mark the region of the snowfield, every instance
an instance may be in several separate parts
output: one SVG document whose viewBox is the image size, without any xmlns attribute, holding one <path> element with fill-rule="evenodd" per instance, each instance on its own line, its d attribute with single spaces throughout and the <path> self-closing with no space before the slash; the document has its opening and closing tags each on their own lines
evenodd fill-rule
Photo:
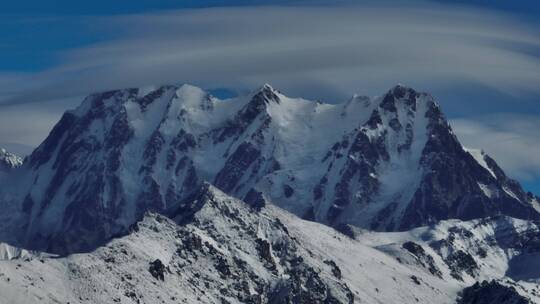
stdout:
<svg viewBox="0 0 540 304">
<path fill-rule="evenodd" d="M 536 280 L 513 280 L 518 274 L 507 276 L 509 261 L 520 254 L 515 238 L 527 231 L 538 235 L 538 226 L 509 218 L 463 222 L 454 220 L 442 222 L 434 227 L 421 227 L 408 232 L 384 233 L 353 229 L 354 239 L 321 224 L 302 220 L 276 206 L 268 205 L 258 211 L 208 185 L 191 204 L 183 207 L 181 215 L 173 220 L 150 212 L 125 236 L 114 239 L 104 246 L 92 252 L 59 257 L 26 252 L 5 254 L 0 262 L 0 303 L 260 303 L 282 303 L 286 297 L 298 300 L 303 289 L 308 295 L 321 295 L 321 302 L 332 297 L 339 303 L 455 303 L 459 291 L 479 280 L 498 280 L 536 301 L 540 301 Z M 448 254 L 448 250 L 463 250 L 471 255 L 478 265 L 474 277 L 469 275 L 469 269 L 454 270 L 462 279 L 451 276 L 452 271 L 444 259 Z M 430 273 L 422 255 L 403 249 L 405 242 L 415 242 L 433 259 L 434 267 L 441 272 Z M 443 250 L 432 245 L 447 239 L 453 232 L 454 242 Z M 151 273 L 151 264 L 158 259 L 164 266 L 157 275 Z M 499 248 L 490 242 L 492 236 L 509 248 Z M 267 251 L 261 249 L 261 244 L 268 244 Z M 321 286 L 312 282 L 314 275 Z M 485 250 L 485 255 L 479 256 L 480 249 Z M 293 288 L 298 282 L 300 291 Z"/>
</svg>

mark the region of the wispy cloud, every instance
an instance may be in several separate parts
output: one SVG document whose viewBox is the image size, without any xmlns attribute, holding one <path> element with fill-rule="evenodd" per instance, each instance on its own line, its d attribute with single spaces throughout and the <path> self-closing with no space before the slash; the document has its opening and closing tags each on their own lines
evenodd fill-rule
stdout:
<svg viewBox="0 0 540 304">
<path fill-rule="evenodd" d="M 323 99 L 330 102 L 340 101 L 355 93 L 373 95 L 380 94 L 396 83 L 401 82 L 427 92 L 441 88 L 448 92 L 457 85 L 475 83 L 509 94 L 540 94 L 540 32 L 511 16 L 492 11 L 455 6 L 409 1 L 399 6 L 382 5 L 380 1 L 359 5 L 344 1 L 340 5 L 308 4 L 303 5 L 209 8 L 134 15 L 119 15 L 108 17 L 83 17 L 76 21 L 88 25 L 93 32 L 102 33 L 107 41 L 55 54 L 58 64 L 47 70 L 36 73 L 0 73 L 0 141 L 37 145 L 46 135 L 65 109 L 79 104 L 78 98 L 70 98 L 102 90 L 165 83 L 191 83 L 207 88 L 226 87 L 241 90 L 250 89 L 268 81 L 289 95 Z M 488 121 L 454 120 L 455 129 L 466 145 L 484 149 L 495 157 L 512 176 L 525 179 L 540 176 L 539 143 L 530 124 L 540 122 L 540 118 L 528 117 L 529 125 L 507 125 L 503 119 L 496 120 L 500 125 Z M 464 110 L 467 106 L 456 89 L 455 103 L 461 103 Z"/>
<path fill-rule="evenodd" d="M 526 181 L 530 180 L 540 179 L 540 140 L 538 136 L 538 126 L 540 126 L 540 116 L 535 116 L 511 114 L 494 114 L 482 117 L 477 117 L 473 120 L 467 119 L 458 119 L 452 121 L 452 126 L 462 143 L 466 146 L 472 148 L 482 149 L 492 156 L 511 177 Z"/>
<path fill-rule="evenodd" d="M 331 98 L 341 98 L 354 92 L 372 94 L 379 93 L 397 82 L 403 82 L 426 90 L 450 86 L 457 81 L 477 82 L 507 93 L 516 94 L 525 92 L 540 93 L 540 59 L 530 49 L 540 49 L 540 33 L 511 17 L 491 11 L 419 2 L 408 2 L 398 7 L 369 3 L 364 5 L 344 4 L 336 6 L 265 6 L 198 9 L 149 14 L 86 18 L 95 28 L 113 37 L 109 41 L 65 52 L 58 66 L 42 72 L 24 76 L 22 83 L 32 83 L 31 87 L 4 86 L 0 80 L 0 92 L 11 91 L 9 102 L 55 99 L 113 88 L 138 86 L 147 84 L 189 82 L 205 87 L 251 88 L 267 81 L 294 95 L 307 95 Z"/>
<path fill-rule="evenodd" d="M 5 105 L 0 107 L 0 147 L 11 149 L 18 144 L 28 146 L 35 147 L 41 143 L 52 128 L 59 120 L 62 114 L 66 109 L 71 108 L 78 104 L 83 99 L 76 97 L 74 98 L 62 99 L 51 101 L 44 103 L 25 103 L 10 105 Z M 19 145 L 14 151 L 27 153 L 29 149 L 21 150 Z"/>
</svg>

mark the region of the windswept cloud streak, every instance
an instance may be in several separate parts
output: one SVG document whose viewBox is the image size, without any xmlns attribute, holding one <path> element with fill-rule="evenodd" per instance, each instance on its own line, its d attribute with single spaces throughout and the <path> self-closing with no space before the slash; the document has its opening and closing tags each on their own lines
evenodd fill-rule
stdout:
<svg viewBox="0 0 540 304">
<path fill-rule="evenodd" d="M 43 103 L 26 103 L 11 105 L 5 105 L 0 107 L 0 148 L 4 148 L 8 149 L 15 144 L 20 144 L 31 147 L 37 147 L 45 138 L 54 125 L 60 120 L 62 113 L 80 103 L 81 97 L 75 98 L 61 99 Z M 28 154 L 28 149 L 26 149 L 24 154 Z M 10 142 L 10 146 L 5 144 Z"/>
<path fill-rule="evenodd" d="M 106 41 L 57 54 L 56 65 L 47 70 L 36 73 L 0 73 L 0 142 L 13 142 L 35 146 L 41 142 L 65 109 L 76 106 L 84 95 L 102 90 L 170 83 L 190 83 L 207 88 L 252 89 L 268 81 L 288 95 L 335 102 L 342 101 L 354 93 L 371 95 L 380 94 L 396 83 L 401 82 L 424 91 L 432 92 L 442 89 L 453 103 L 452 108 L 464 111 L 453 115 L 465 115 L 472 98 L 464 98 L 458 86 L 474 84 L 506 94 L 540 96 L 540 34 L 538 30 L 500 12 L 421 2 L 407 2 L 400 6 L 369 3 L 361 5 L 343 3 L 337 6 L 312 5 L 211 8 L 145 14 L 104 17 L 83 17 L 77 21 L 108 37 Z M 523 180 L 540 179 L 540 142 L 534 131 L 540 120 L 539 116 L 499 115 L 477 121 L 473 119 L 453 120 L 454 129 L 466 146 L 483 149 L 492 155 L 511 176 Z M 513 111 L 511 102 L 504 110 L 499 104 L 492 111 Z"/>
<path fill-rule="evenodd" d="M 438 87 L 450 87 L 456 82 L 475 82 L 509 94 L 540 93 L 540 58 L 534 55 L 540 48 L 540 36 L 538 31 L 527 27 L 511 17 L 491 11 L 415 2 L 408 2 L 401 6 L 388 6 L 375 4 L 327 6 L 267 6 L 195 9 L 151 14 L 88 18 L 87 22 L 106 33 L 115 33 L 110 41 L 69 51 L 63 54 L 60 65 L 40 73 L 20 76 L 25 87 L 4 86 L 9 80 L 0 81 L 0 91 L 10 96 L 3 101 L 11 103 L 56 99 L 109 89 L 154 84 L 187 82 L 208 88 L 223 87 L 242 89 L 251 88 L 267 81 L 292 95 L 311 97 L 321 97 L 334 101 L 353 93 L 378 94 L 399 81 L 429 91 Z"/>
<path fill-rule="evenodd" d="M 451 122 L 453 127 L 461 142 L 467 147 L 481 149 L 493 157 L 510 176 L 525 181 L 529 181 L 540 180 L 540 141 L 538 135 L 538 126 L 540 126 L 540 116 L 536 116 L 509 114 L 493 114 L 472 120 L 468 119 L 456 119 Z"/>
</svg>

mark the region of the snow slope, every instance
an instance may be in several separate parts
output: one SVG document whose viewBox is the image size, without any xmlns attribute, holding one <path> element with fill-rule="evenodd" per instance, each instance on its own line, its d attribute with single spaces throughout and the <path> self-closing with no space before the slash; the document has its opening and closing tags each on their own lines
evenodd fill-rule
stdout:
<svg viewBox="0 0 540 304">
<path fill-rule="evenodd" d="M 512 280 L 504 275 L 504 263 L 516 253 L 508 248 L 496 249 L 489 242 L 489 237 L 510 229 L 520 235 L 525 231 L 539 231 L 535 225 L 508 218 L 473 222 L 445 221 L 433 228 L 424 227 L 401 233 L 378 233 L 355 230 L 355 239 L 348 237 L 327 226 L 303 220 L 269 203 L 258 211 L 209 185 L 205 185 L 180 206 L 174 220 L 152 213 L 146 214 L 142 221 L 131 227 L 130 234 L 112 240 L 104 246 L 88 253 L 73 254 L 65 257 L 43 256 L 28 253 L 13 259 L 0 261 L 0 303 L 217 303 L 282 303 L 287 300 L 297 303 L 454 303 L 460 290 L 470 285 L 477 279 L 504 279 L 503 284 L 515 286 L 520 293 L 534 299 L 538 284 Z M 452 233 L 456 236 L 452 248 L 471 252 L 479 247 L 487 250 L 486 265 L 481 264 L 475 279 L 466 276 L 464 281 L 451 276 L 449 267 L 442 259 L 445 254 L 442 249 L 434 249 L 433 243 L 447 238 Z M 418 242 L 432 258 L 441 275 L 429 272 L 418 256 L 403 248 L 403 243 L 410 241 Z M 463 236 L 453 230 L 470 229 L 472 236 Z M 479 255 L 472 253 L 477 260 Z"/>
</svg>

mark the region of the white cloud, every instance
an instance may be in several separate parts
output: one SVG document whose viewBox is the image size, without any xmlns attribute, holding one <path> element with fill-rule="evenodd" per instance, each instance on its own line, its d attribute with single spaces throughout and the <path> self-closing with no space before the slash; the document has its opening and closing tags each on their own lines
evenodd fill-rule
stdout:
<svg viewBox="0 0 540 304">
<path fill-rule="evenodd" d="M 376 94 L 399 82 L 430 91 L 435 87 L 447 87 L 456 82 L 477 82 L 508 93 L 529 92 L 540 93 L 540 59 L 521 49 L 540 48 L 540 36 L 538 30 L 527 27 L 511 17 L 491 11 L 410 1 L 397 6 L 370 3 L 362 5 L 347 4 L 335 6 L 265 6 L 199 9 L 137 15 L 88 18 L 87 22 L 99 31 L 116 34 L 110 41 L 64 52 L 60 65 L 40 73 L 25 76 L 23 83 L 32 83 L 32 89 L 24 88 L 4 87 L 0 80 L 0 91 L 8 90 L 14 94 L 12 102 L 60 98 L 114 88 L 164 83 L 190 82 L 205 87 L 251 88 L 267 81 L 293 95 L 312 95 L 306 97 L 342 98 L 353 93 Z"/>
<path fill-rule="evenodd" d="M 21 144 L 25 146 L 35 147 L 41 143 L 45 138 L 54 125 L 58 122 L 62 114 L 66 109 L 75 107 L 83 98 L 70 98 L 68 99 L 57 100 L 44 103 L 26 103 L 0 106 L 0 147 L 15 151 L 13 147 L 17 148 L 17 152 L 22 152 L 27 153 L 29 149 L 23 150 L 19 149 Z"/>
<path fill-rule="evenodd" d="M 529 50 L 540 48 L 540 32 L 510 16 L 492 11 L 420 2 L 407 2 L 397 6 L 370 3 L 361 5 L 345 4 L 336 6 L 326 5 L 232 7 L 189 10 L 146 14 L 103 17 L 84 17 L 84 21 L 93 31 L 107 33 L 108 41 L 57 54 L 59 65 L 38 73 L 10 74 L 0 72 L 0 99 L 13 105 L 0 107 L 0 141 L 37 145 L 46 135 L 65 109 L 79 103 L 66 98 L 103 90 L 152 84 L 189 82 L 206 88 L 225 87 L 241 90 L 253 88 L 268 81 L 288 95 L 322 99 L 329 102 L 339 101 L 355 93 L 372 95 L 380 94 L 398 82 L 426 91 L 452 88 L 457 84 L 477 83 L 510 94 L 532 93 L 540 95 L 540 59 Z M 520 127 L 495 128 L 484 121 L 476 123 L 464 120 L 455 122 L 464 143 L 487 150 L 514 176 L 528 178 L 540 175 L 537 154 L 540 150 L 531 133 L 524 134 Z M 45 100 L 65 100 L 58 102 L 38 103 Z M 459 92 L 455 92 L 455 102 L 459 103 Z"/>
<path fill-rule="evenodd" d="M 495 114 L 482 117 L 475 117 L 474 120 L 470 119 L 458 119 L 450 121 L 454 130 L 463 145 L 470 148 L 482 149 L 494 158 L 507 174 L 514 178 L 527 181 L 540 179 L 540 141 L 538 129 L 540 125 L 540 116 L 509 114 Z"/>
</svg>

